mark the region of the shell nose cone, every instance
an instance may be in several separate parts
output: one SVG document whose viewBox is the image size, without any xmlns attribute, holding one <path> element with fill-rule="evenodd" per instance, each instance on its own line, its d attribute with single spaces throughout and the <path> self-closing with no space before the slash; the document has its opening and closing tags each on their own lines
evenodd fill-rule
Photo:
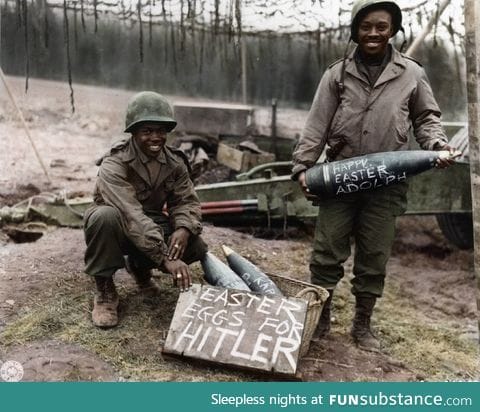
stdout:
<svg viewBox="0 0 480 412">
<path fill-rule="evenodd" d="M 224 245 L 222 245 L 222 248 L 225 256 L 227 257 L 233 253 L 235 252 L 230 248 Z"/>
<path fill-rule="evenodd" d="M 438 152 L 438 157 L 441 159 L 455 159 L 461 156 L 463 154 L 458 150 L 451 151 L 443 150 Z"/>
</svg>

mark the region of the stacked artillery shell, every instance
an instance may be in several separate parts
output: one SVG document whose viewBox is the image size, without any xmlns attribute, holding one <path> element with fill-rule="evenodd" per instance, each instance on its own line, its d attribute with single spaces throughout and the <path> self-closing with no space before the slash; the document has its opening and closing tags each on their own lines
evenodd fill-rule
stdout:
<svg viewBox="0 0 480 412">
<path fill-rule="evenodd" d="M 250 291 L 249 287 L 237 275 L 232 269 L 221 261 L 209 251 L 201 261 L 201 265 L 204 272 L 204 278 L 210 285 L 233 289 Z"/>
<path fill-rule="evenodd" d="M 409 177 L 426 171 L 434 167 L 438 159 L 455 158 L 447 151 L 428 151 L 419 150 L 415 151 L 400 151 L 371 154 L 314 166 L 306 172 L 306 184 L 310 193 L 321 198 L 326 198 L 384 187 L 403 182 Z"/>
<path fill-rule="evenodd" d="M 282 292 L 281 292 L 272 280 L 255 265 L 229 248 L 223 245 L 222 247 L 228 263 L 231 268 L 236 272 L 252 291 L 261 293 L 267 295 L 278 295 L 283 296 Z"/>
</svg>

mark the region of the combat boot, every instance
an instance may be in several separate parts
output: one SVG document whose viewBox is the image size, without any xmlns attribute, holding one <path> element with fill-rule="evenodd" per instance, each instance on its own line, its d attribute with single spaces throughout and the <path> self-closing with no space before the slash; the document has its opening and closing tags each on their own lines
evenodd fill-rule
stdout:
<svg viewBox="0 0 480 412">
<path fill-rule="evenodd" d="M 329 296 L 325 302 L 320 316 L 319 322 L 316 328 L 312 337 L 312 341 L 318 341 L 322 339 L 330 332 L 331 326 L 331 308 L 334 289 L 327 290 L 329 294 Z"/>
<path fill-rule="evenodd" d="M 351 331 L 351 335 L 354 341 L 360 349 L 373 352 L 380 352 L 380 343 L 376 336 L 372 332 L 370 325 L 371 318 L 376 301 L 376 297 L 363 297 L 357 296 L 356 298 L 355 315 Z"/>
<path fill-rule="evenodd" d="M 116 326 L 118 323 L 118 310 L 119 298 L 113 281 L 113 277 L 107 277 L 95 276 L 96 288 L 94 299 L 94 305 L 92 313 L 92 320 L 94 325 L 101 328 L 108 328 Z"/>
<path fill-rule="evenodd" d="M 125 266 L 127 271 L 134 279 L 142 294 L 147 295 L 145 296 L 153 297 L 162 295 L 162 290 L 158 285 L 152 278 L 152 272 L 150 269 L 142 268 L 136 264 L 135 260 L 128 256 L 125 259 Z"/>
</svg>

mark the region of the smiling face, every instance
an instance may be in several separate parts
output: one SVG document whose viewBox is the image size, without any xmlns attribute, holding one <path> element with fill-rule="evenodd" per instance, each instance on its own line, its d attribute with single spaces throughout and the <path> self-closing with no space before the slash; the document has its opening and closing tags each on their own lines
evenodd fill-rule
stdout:
<svg viewBox="0 0 480 412">
<path fill-rule="evenodd" d="M 366 56 L 373 57 L 383 56 L 385 54 L 389 40 L 393 33 L 392 18 L 389 12 L 382 10 L 374 10 L 366 15 L 360 22 L 358 30 L 358 43 L 361 50 Z"/>
<path fill-rule="evenodd" d="M 132 135 L 142 152 L 151 157 L 156 157 L 165 145 L 168 131 L 172 128 L 167 125 L 157 122 L 143 122 L 135 129 Z"/>
</svg>

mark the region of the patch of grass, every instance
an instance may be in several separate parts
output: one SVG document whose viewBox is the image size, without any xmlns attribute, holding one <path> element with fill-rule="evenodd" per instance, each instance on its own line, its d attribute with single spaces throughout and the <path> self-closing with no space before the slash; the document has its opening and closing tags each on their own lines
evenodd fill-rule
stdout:
<svg viewBox="0 0 480 412">
<path fill-rule="evenodd" d="M 63 283 L 65 287 L 46 296 L 37 297 L 27 310 L 23 311 L 14 322 L 8 325 L 0 335 L 0 345 L 7 348 L 16 345 L 21 345 L 40 340 L 55 340 L 78 345 L 96 354 L 115 368 L 122 380 L 145 381 L 249 381 L 257 379 L 250 374 L 233 371 L 218 371 L 213 368 L 196 366 L 180 360 L 165 360 L 161 353 L 161 345 L 165 339 L 178 297 L 178 291 L 170 286 L 171 282 L 169 277 L 163 276 L 157 279 L 164 292 L 160 298 L 145 298 L 134 290 L 123 287 L 118 288 L 120 296 L 120 324 L 115 328 L 104 330 L 95 327 L 91 322 L 91 303 L 93 294 L 85 279 L 72 279 Z"/>
<path fill-rule="evenodd" d="M 378 317 L 377 328 L 391 355 L 404 362 L 406 366 L 413 370 L 426 380 L 470 380 L 478 377 L 479 371 L 478 357 L 479 353 L 478 346 L 475 342 L 459 338 L 452 329 L 442 325 L 434 325 L 430 324 L 410 310 L 397 304 L 386 303 Z"/>
<path fill-rule="evenodd" d="M 384 295 L 375 309 L 372 322 L 373 328 L 382 342 L 386 352 L 416 374 L 421 379 L 432 381 L 457 380 L 468 380 L 477 379 L 480 375 L 479 352 L 478 343 L 459 336 L 455 325 L 443 323 L 439 321 L 434 323 L 428 317 L 412 308 L 411 303 L 408 299 L 401 297 L 401 293 L 392 285 L 388 285 Z M 354 304 L 355 300 L 350 291 L 350 275 L 343 279 L 336 288 L 333 303 L 335 322 L 333 326 L 337 332 L 349 334 L 354 313 Z"/>
<path fill-rule="evenodd" d="M 386 343 L 390 354 L 400 360 L 426 380 L 469 380 L 478 378 L 480 371 L 478 360 L 479 352 L 478 343 L 459 336 L 457 323 L 453 325 L 439 319 L 432 322 L 430 318 L 420 310 L 414 307 L 409 299 L 402 297 L 401 291 L 397 290 L 393 282 L 385 289 L 385 295 L 382 299 L 380 309 L 377 313 L 377 327 L 383 339 Z"/>
<path fill-rule="evenodd" d="M 62 276 L 55 288 L 31 299 L 28 308 L 19 313 L 17 319 L 6 327 L 0 335 L 0 346 L 9 347 L 41 340 L 55 340 L 78 345 L 92 352 L 113 366 L 121 379 L 136 381 L 244 381 L 266 380 L 262 376 L 205 365 L 198 366 L 189 362 L 175 359 L 164 359 L 160 351 L 162 344 L 165 339 L 178 297 L 178 290 L 172 287 L 170 277 L 161 275 L 155 278 L 164 292 L 161 297 L 147 299 L 137 293 L 132 284 L 124 286 L 120 281 L 119 293 L 121 298 L 119 327 L 102 331 L 91 324 L 91 309 L 93 294 L 93 282 L 84 276 Z M 477 343 L 457 337 L 454 326 L 443 324 L 432 324 L 428 318 L 412 309 L 409 302 L 390 286 L 375 311 L 373 325 L 386 347 L 388 353 L 418 375 L 421 380 L 464 380 L 473 379 L 479 375 Z M 348 335 L 353 315 L 354 299 L 350 292 L 349 280 L 347 276 L 335 291 L 334 301 L 335 331 Z M 201 276 L 199 265 L 193 265 L 194 282 L 198 282 Z"/>
</svg>

